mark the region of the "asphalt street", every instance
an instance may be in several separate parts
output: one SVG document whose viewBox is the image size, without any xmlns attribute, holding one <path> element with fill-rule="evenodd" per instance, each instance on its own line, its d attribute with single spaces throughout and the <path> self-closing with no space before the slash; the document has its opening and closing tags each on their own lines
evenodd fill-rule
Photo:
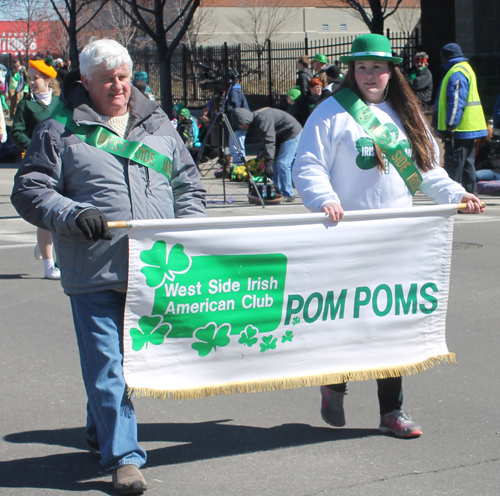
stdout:
<svg viewBox="0 0 500 496">
<path fill-rule="evenodd" d="M 424 435 L 418 439 L 402 440 L 382 435 L 377 429 L 379 421 L 375 381 L 350 383 L 346 404 L 347 426 L 338 430 L 325 425 L 320 416 L 320 395 L 318 387 L 177 401 L 171 400 L 135 399 L 141 443 L 150 457 L 143 471 L 149 486 L 146 495 L 217 496 L 233 495 L 244 496 L 368 496 L 453 495 L 496 496 L 500 494 L 500 334 L 498 330 L 500 227 L 500 197 L 481 197 L 488 203 L 485 215 L 456 215 L 447 334 L 448 348 L 457 355 L 457 365 L 442 364 L 426 372 L 405 378 L 405 408 L 422 427 Z M 34 259 L 35 228 L 18 217 L 9 200 L 16 166 L 0 167 L 0 402 L 0 496 L 41 496 L 81 493 L 91 495 L 112 494 L 110 478 L 99 466 L 99 455 L 87 449 L 84 432 L 86 398 L 81 377 L 69 303 L 58 282 L 43 279 L 43 264 Z M 210 216 L 281 214 L 307 212 L 300 202 L 263 208 L 247 203 L 246 185 L 226 182 L 225 204 L 221 179 L 215 179 L 207 166 L 204 179 L 208 194 Z M 429 203 L 423 196 L 417 196 L 416 204 Z"/>
</svg>

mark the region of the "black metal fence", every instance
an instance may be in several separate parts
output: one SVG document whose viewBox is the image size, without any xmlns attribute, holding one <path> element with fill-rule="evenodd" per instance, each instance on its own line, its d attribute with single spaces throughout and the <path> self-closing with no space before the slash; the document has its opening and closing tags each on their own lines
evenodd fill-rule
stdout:
<svg viewBox="0 0 500 496">
<path fill-rule="evenodd" d="M 252 109 L 268 106 L 278 108 L 286 108 L 286 92 L 296 84 L 296 61 L 299 56 L 305 54 L 313 57 L 317 52 L 325 55 L 331 63 L 337 63 L 341 55 L 349 54 L 351 45 L 356 35 L 351 35 L 333 39 L 311 41 L 306 38 L 302 42 L 274 43 L 269 39 L 264 45 L 248 44 L 209 46 L 200 46 L 191 51 L 184 45 L 175 52 L 172 62 L 172 89 L 174 102 L 181 102 L 191 108 L 202 108 L 212 96 L 212 91 L 202 89 L 200 84 L 208 80 L 202 77 L 204 71 L 200 64 L 210 67 L 213 72 L 221 76 L 230 68 L 236 69 L 241 76 L 240 83 Z M 387 29 L 387 36 L 390 40 L 393 52 L 404 59 L 402 66 L 403 70 L 410 70 L 419 42 L 419 30 L 411 32 L 391 32 Z M 143 70 L 148 72 L 150 80 L 149 84 L 154 94 L 159 95 L 159 75 L 156 53 L 152 51 L 131 53 L 134 63 L 134 71 Z M 341 69 L 346 68 L 342 64 L 338 64 Z"/>
</svg>

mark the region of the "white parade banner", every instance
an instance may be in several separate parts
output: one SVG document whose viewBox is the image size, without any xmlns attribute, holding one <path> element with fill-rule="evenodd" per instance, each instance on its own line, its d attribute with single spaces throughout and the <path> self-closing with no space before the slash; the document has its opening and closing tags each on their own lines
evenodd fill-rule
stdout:
<svg viewBox="0 0 500 496">
<path fill-rule="evenodd" d="M 455 355 L 448 351 L 445 338 L 445 326 L 450 274 L 454 205 L 348 212 L 342 222 L 334 223 L 323 214 L 137 221 L 129 222 L 129 279 L 124 328 L 124 372 L 127 385 L 136 396 L 193 398 L 216 394 L 271 390 L 413 374 L 425 370 L 442 361 L 455 362 Z"/>
</svg>

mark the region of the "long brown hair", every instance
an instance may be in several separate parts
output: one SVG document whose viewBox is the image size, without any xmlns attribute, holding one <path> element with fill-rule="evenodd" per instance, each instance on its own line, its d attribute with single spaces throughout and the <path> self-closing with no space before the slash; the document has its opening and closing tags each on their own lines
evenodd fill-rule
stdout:
<svg viewBox="0 0 500 496">
<path fill-rule="evenodd" d="M 51 88 L 53 92 L 53 94 L 59 96 L 61 92 L 61 88 L 58 80 L 52 77 L 49 83 L 49 88 Z"/>
<path fill-rule="evenodd" d="M 400 70 L 391 63 L 389 63 L 389 68 L 392 74 L 388 84 L 388 89 L 386 99 L 399 118 L 404 128 L 411 146 L 412 154 L 412 160 L 419 169 L 424 172 L 430 170 L 433 166 L 435 159 L 435 152 L 426 121 L 416 97 L 412 90 L 406 81 Z M 356 83 L 354 71 L 355 71 L 354 62 L 350 62 L 347 73 L 344 78 L 338 90 L 348 87 L 358 95 L 360 99 L 364 99 Z M 383 171 L 385 168 L 382 151 L 378 145 L 374 142 L 375 152 L 375 161 L 378 168 Z"/>
</svg>

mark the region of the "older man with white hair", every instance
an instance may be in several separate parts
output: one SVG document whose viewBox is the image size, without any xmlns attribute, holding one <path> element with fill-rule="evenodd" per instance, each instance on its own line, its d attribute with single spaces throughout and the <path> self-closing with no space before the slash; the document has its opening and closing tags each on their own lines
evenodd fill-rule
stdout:
<svg viewBox="0 0 500 496">
<path fill-rule="evenodd" d="M 80 73 L 66 80 L 60 104 L 49 119 L 38 125 L 15 180 L 12 202 L 22 217 L 38 227 L 50 230 L 54 236 L 64 291 L 70 297 L 81 362 L 82 373 L 88 397 L 86 434 L 89 445 L 100 450 L 103 466 L 111 472 L 115 491 L 121 494 L 141 494 L 147 487 L 139 468 L 146 462 L 146 453 L 138 444 L 136 418 L 123 376 L 122 335 L 128 271 L 128 246 L 126 233 L 121 230 L 111 233 L 106 221 L 194 216 L 205 216 L 205 193 L 196 167 L 169 119 L 154 101 L 149 100 L 131 86 L 132 62 L 126 49 L 113 40 L 97 40 L 86 46 L 80 56 Z M 108 142 L 126 144 L 131 141 L 148 147 L 162 163 L 161 167 L 127 154 L 125 146 L 105 146 Z M 100 132 L 99 146 L 94 138 Z"/>
<path fill-rule="evenodd" d="M 57 58 L 54 62 L 54 66 L 57 72 L 57 79 L 61 87 L 63 82 L 64 78 L 69 71 L 64 66 L 64 62 L 61 58 Z"/>
</svg>

